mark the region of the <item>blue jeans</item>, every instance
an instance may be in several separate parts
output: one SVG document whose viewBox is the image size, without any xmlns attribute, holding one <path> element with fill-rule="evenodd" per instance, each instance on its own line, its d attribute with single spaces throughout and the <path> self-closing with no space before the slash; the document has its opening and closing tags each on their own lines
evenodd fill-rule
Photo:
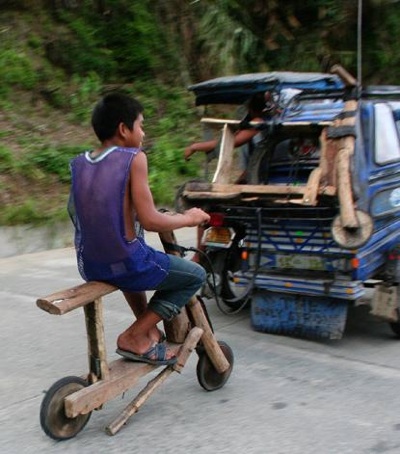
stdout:
<svg viewBox="0 0 400 454">
<path fill-rule="evenodd" d="M 170 268 L 167 277 L 156 287 L 155 292 L 147 307 L 165 320 L 170 320 L 175 316 L 180 313 L 181 309 L 188 303 L 190 299 L 199 289 L 204 284 L 206 277 L 206 273 L 203 267 L 194 262 L 172 255 L 170 255 Z"/>
</svg>

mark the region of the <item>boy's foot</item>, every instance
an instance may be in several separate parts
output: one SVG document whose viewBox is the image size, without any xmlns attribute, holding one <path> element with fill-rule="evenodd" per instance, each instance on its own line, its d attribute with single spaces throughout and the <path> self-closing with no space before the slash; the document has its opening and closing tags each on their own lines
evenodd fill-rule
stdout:
<svg viewBox="0 0 400 454">
<path fill-rule="evenodd" d="M 166 334 L 160 329 L 156 327 L 155 327 L 151 329 L 149 333 L 149 337 L 154 344 L 157 343 L 161 343 L 165 341 L 166 339 Z"/>
<path fill-rule="evenodd" d="M 166 343 L 155 343 L 146 353 L 142 354 L 137 354 L 123 349 L 117 348 L 116 352 L 125 358 L 132 361 L 141 362 L 147 363 L 153 365 L 170 365 L 175 364 L 177 360 L 176 356 L 168 357 L 168 351 Z"/>
</svg>

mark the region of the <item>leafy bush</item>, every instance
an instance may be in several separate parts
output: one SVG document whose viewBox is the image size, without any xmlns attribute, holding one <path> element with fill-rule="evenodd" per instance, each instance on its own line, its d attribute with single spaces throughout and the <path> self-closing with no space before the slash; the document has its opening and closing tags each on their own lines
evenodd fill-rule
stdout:
<svg viewBox="0 0 400 454">
<path fill-rule="evenodd" d="M 4 145 L 0 145 L 0 172 L 2 173 L 9 172 L 13 167 L 13 156 L 10 150 L 5 147 Z"/>
<path fill-rule="evenodd" d="M 50 146 L 45 147 L 32 153 L 28 158 L 31 164 L 35 165 L 42 169 L 46 172 L 57 175 L 59 180 L 64 183 L 70 183 L 70 178 L 69 163 L 71 159 L 75 157 L 80 151 L 76 147 L 64 146 L 57 148 Z"/>
<path fill-rule="evenodd" d="M 72 109 L 73 119 L 79 122 L 86 122 L 91 114 L 91 106 L 97 99 L 99 97 L 102 85 L 100 78 L 95 72 L 91 72 L 86 76 L 73 75 L 73 84 L 76 88 L 76 90 L 71 96 L 70 101 L 70 105 Z"/>
<path fill-rule="evenodd" d="M 0 95 L 6 95 L 12 89 L 17 86 L 24 89 L 29 90 L 33 89 L 37 81 L 37 74 L 33 67 L 29 58 L 23 51 L 19 51 L 15 49 L 2 49 L 0 53 Z"/>
</svg>

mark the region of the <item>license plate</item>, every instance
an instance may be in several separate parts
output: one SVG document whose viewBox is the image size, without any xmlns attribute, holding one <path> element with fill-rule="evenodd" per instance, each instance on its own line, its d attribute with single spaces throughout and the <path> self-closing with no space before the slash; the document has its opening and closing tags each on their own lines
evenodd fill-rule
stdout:
<svg viewBox="0 0 400 454">
<path fill-rule="evenodd" d="M 205 231 L 202 242 L 204 245 L 211 246 L 226 248 L 230 248 L 234 234 L 234 230 L 230 228 L 226 227 L 211 227 Z"/>
<path fill-rule="evenodd" d="M 312 270 L 321 271 L 326 269 L 325 261 L 322 257 L 314 256 L 301 255 L 295 254 L 290 255 L 276 254 L 275 257 L 275 267 L 282 269 L 297 269 Z"/>
</svg>

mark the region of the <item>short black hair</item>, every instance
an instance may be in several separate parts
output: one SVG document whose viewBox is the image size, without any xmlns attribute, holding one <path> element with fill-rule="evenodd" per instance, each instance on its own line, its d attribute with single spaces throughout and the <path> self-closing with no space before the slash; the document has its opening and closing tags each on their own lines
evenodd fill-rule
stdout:
<svg viewBox="0 0 400 454">
<path fill-rule="evenodd" d="M 102 142 L 113 137 L 115 134 L 120 123 L 123 123 L 131 130 L 138 116 L 143 112 L 143 108 L 139 101 L 123 93 L 115 92 L 106 95 L 98 102 L 94 108 L 92 115 L 91 122 L 94 131 L 100 142 Z"/>
</svg>

